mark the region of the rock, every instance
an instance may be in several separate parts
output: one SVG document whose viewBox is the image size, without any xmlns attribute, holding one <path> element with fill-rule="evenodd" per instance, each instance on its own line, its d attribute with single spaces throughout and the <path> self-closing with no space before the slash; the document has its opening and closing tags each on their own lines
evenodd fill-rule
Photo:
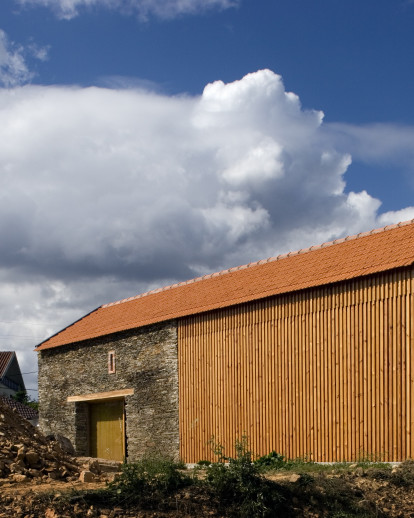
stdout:
<svg viewBox="0 0 414 518">
<path fill-rule="evenodd" d="M 29 469 L 28 472 L 29 475 L 34 478 L 40 477 L 42 474 L 39 470 L 35 469 Z"/>
<path fill-rule="evenodd" d="M 38 482 L 50 482 L 50 479 L 78 480 L 79 468 L 76 460 L 63 451 L 62 443 L 66 449 L 71 449 L 63 438 L 58 442 L 50 443 L 42 433 L 29 422 L 14 412 L 0 400 L 0 422 L 0 478 L 12 481 L 26 479 Z M 15 475 L 20 475 L 16 479 Z"/>
<path fill-rule="evenodd" d="M 92 461 L 88 463 L 88 470 L 97 475 L 99 475 L 101 472 L 100 464 L 99 464 L 98 460 L 94 459 L 95 460 L 90 460 Z"/>
<path fill-rule="evenodd" d="M 75 463 L 62 460 L 62 465 L 68 470 L 74 472 L 79 472 L 79 468 Z"/>
<path fill-rule="evenodd" d="M 75 451 L 73 446 L 70 440 L 62 435 L 60 434 L 51 434 L 46 437 L 47 440 L 56 442 L 59 446 L 61 450 L 70 455 L 75 455 Z"/>
<path fill-rule="evenodd" d="M 289 478 L 289 482 L 294 483 L 295 483 L 302 477 L 298 474 L 292 474 Z"/>
<path fill-rule="evenodd" d="M 26 462 L 28 463 L 31 468 L 35 467 L 39 465 L 40 457 L 38 453 L 34 451 L 28 451 L 25 455 Z"/>
<path fill-rule="evenodd" d="M 24 465 L 23 465 L 19 462 L 15 462 L 11 464 L 10 464 L 9 468 L 11 473 L 22 473 L 24 469 Z"/>
<path fill-rule="evenodd" d="M 11 480 L 15 482 L 21 483 L 26 482 L 29 480 L 28 477 L 22 474 L 14 474 L 13 476 L 12 474 Z"/>
<path fill-rule="evenodd" d="M 97 511 L 91 506 L 88 510 L 86 514 L 86 517 L 91 518 L 93 518 L 97 516 Z"/>
<path fill-rule="evenodd" d="M 89 471 L 83 470 L 85 471 L 81 471 L 79 478 L 80 481 L 86 483 L 92 482 L 95 481 L 95 475 L 90 471 Z"/>
<path fill-rule="evenodd" d="M 26 450 L 25 446 L 23 446 L 18 449 L 16 459 L 18 461 L 22 460 L 23 461 L 25 457 L 26 451 Z"/>
</svg>

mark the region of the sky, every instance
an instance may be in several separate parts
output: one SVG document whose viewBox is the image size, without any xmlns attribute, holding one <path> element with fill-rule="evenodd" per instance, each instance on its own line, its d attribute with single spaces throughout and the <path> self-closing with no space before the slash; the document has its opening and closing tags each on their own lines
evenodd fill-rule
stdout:
<svg viewBox="0 0 414 518">
<path fill-rule="evenodd" d="M 30 396 L 36 397 L 37 358 L 33 349 L 38 343 L 102 304 L 124 298 L 179 281 L 379 227 L 414 218 L 414 0 L 0 0 L 0 350 L 16 350 Z"/>
</svg>

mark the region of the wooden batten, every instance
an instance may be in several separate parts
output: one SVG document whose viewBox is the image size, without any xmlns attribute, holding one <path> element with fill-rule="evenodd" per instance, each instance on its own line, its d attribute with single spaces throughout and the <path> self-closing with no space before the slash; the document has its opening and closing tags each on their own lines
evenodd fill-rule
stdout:
<svg viewBox="0 0 414 518">
<path fill-rule="evenodd" d="M 212 437 L 226 448 L 226 454 L 234 454 L 234 442 L 246 433 L 252 450 L 260 456 L 274 450 L 290 458 L 303 457 L 317 461 L 353 461 L 363 457 L 376 458 L 386 461 L 400 461 L 414 456 L 414 278 L 412 269 L 400 269 L 391 272 L 268 299 L 180 319 L 178 325 L 180 396 L 180 439 L 181 457 L 188 462 L 214 458 L 209 442 Z"/>
<path fill-rule="evenodd" d="M 118 390 L 96 393 L 84 394 L 80 395 L 68 396 L 67 398 L 67 402 L 73 402 L 71 403 L 82 402 L 91 402 L 96 401 L 116 399 L 120 399 L 134 394 L 134 389 L 122 389 Z"/>
</svg>

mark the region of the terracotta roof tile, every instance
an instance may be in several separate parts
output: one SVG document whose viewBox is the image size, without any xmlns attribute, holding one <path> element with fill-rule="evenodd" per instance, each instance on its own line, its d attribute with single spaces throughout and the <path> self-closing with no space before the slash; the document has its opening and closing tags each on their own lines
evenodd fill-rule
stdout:
<svg viewBox="0 0 414 518">
<path fill-rule="evenodd" d="M 70 326 L 48 339 L 38 346 L 37 350 L 42 350 L 143 326 L 276 295 L 328 284 L 402 267 L 411 266 L 414 262 L 414 220 L 336 240 L 302 250 L 233 268 L 155 290 L 134 297 L 101 306 Z"/>
<path fill-rule="evenodd" d="M 0 396 L 0 400 L 5 404 L 16 411 L 19 414 L 26 419 L 33 420 L 38 418 L 38 412 L 34 409 L 11 398 L 6 396 Z"/>
<path fill-rule="evenodd" d="M 0 377 L 2 377 L 5 373 L 14 354 L 12 351 L 0 351 Z"/>
</svg>

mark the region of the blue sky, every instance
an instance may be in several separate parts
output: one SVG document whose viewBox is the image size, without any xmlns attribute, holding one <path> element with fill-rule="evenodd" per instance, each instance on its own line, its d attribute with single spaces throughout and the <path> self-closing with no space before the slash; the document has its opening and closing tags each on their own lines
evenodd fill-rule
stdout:
<svg viewBox="0 0 414 518">
<path fill-rule="evenodd" d="M 105 7 L 105 2 L 73 2 L 77 9 L 70 19 L 62 19 L 63 13 L 56 8 L 59 2 L 3 0 L 0 6 L 1 27 L 13 43 L 26 49 L 34 44 L 47 51 L 47 59 L 42 62 L 25 50 L 26 63 L 33 75 L 30 81 L 37 84 L 120 86 L 140 83 L 172 95 L 182 94 L 199 95 L 207 83 L 220 79 L 227 83 L 239 79 L 249 72 L 269 68 L 283 77 L 286 88 L 298 94 L 304 108 L 323 110 L 326 122 L 343 122 L 355 124 L 389 123 L 397 125 L 412 125 L 414 118 L 414 104 L 411 99 L 413 79 L 414 45 L 414 3 L 407 0 L 341 0 L 276 0 L 241 0 L 226 8 L 218 1 L 209 9 L 196 9 L 195 13 L 182 12 L 173 17 L 162 17 L 150 11 L 144 21 L 137 7 L 141 2 L 130 1 L 130 12 L 126 13 L 116 7 Z M 364 160 L 355 160 L 346 177 L 348 190 L 366 189 L 381 200 L 383 210 L 396 210 L 411 203 L 413 183 L 411 166 L 391 160 L 371 165 Z M 129 2 L 107 2 L 114 5 L 125 5 Z M 162 6 L 170 2 L 158 2 Z"/>
<path fill-rule="evenodd" d="M 0 233 L 2 248 L 0 264 L 1 349 L 17 349 L 25 373 L 35 366 L 34 344 L 99 305 L 176 281 L 414 217 L 414 2 L 407 0 L 57 0 L 2 0 L 0 7 Z M 29 385 L 35 385 L 35 375 L 28 376 Z"/>
<path fill-rule="evenodd" d="M 287 87 L 300 95 L 304 108 L 324 109 L 328 120 L 355 122 L 386 122 L 411 123 L 414 116 L 413 104 L 408 102 L 412 78 L 414 5 L 406 0 L 346 0 L 254 0 L 239 0 L 232 9 L 211 8 L 193 15 L 184 13 L 174 19 L 161 19 L 150 13 L 147 21 L 140 21 L 135 14 L 126 15 L 114 9 L 100 7 L 104 2 L 97 1 L 95 6 L 88 8 L 79 3 L 79 14 L 69 20 L 58 19 L 48 7 L 41 7 L 43 0 L 34 0 L 23 5 L 17 0 L 3 0 L 0 9 L 2 27 L 12 41 L 24 46 L 34 43 L 42 47 L 50 47 L 48 60 L 41 64 L 31 63 L 37 74 L 32 81 L 42 84 L 99 84 L 107 77 L 116 76 L 153 81 L 173 94 L 181 93 L 200 94 L 206 84 L 216 79 L 230 82 L 258 69 L 269 68 L 283 76 Z"/>
</svg>

